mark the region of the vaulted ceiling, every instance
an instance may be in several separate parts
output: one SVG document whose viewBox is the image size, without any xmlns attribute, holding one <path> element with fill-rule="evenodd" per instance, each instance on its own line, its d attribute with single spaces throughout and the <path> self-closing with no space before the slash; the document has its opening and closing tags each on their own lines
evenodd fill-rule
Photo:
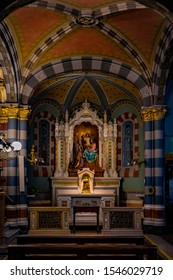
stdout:
<svg viewBox="0 0 173 280">
<path fill-rule="evenodd" d="M 16 88 L 13 95 L 10 90 L 8 97 L 8 102 L 15 102 L 20 99 L 23 105 L 28 104 L 32 106 L 42 100 L 57 103 L 60 108 L 73 108 L 85 100 L 86 98 L 97 107 L 110 111 L 123 102 L 136 104 L 139 108 L 144 105 L 153 105 L 162 99 L 159 95 L 159 78 L 154 76 L 162 71 L 158 66 L 158 59 L 165 63 L 165 54 L 159 55 L 161 44 L 164 40 L 166 32 L 170 32 L 173 20 L 172 13 L 163 6 L 156 4 L 152 1 L 72 0 L 49 0 L 45 1 L 5 1 L 7 5 L 1 3 L 2 9 L 0 14 L 4 29 L 8 30 L 9 38 L 5 40 L 6 48 L 13 56 L 9 42 L 12 37 L 15 47 L 16 60 L 12 57 L 13 67 L 18 70 L 15 78 Z M 156 83 L 158 88 L 156 98 Z M 71 61 L 72 66 L 68 67 Z"/>
</svg>

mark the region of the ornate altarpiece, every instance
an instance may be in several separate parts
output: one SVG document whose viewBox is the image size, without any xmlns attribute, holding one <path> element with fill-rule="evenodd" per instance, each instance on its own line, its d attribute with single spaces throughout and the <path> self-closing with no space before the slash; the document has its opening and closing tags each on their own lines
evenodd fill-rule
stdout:
<svg viewBox="0 0 173 280">
<path fill-rule="evenodd" d="M 120 179 L 117 175 L 117 167 L 116 163 L 117 159 L 117 127 L 116 122 L 107 121 L 106 112 L 102 118 L 99 117 L 96 111 L 91 108 L 89 103 L 86 100 L 82 105 L 80 109 L 69 119 L 68 112 L 66 112 L 65 122 L 56 122 L 55 126 L 56 160 L 54 177 L 51 178 L 52 182 L 52 202 L 53 206 L 59 206 L 72 207 L 77 200 L 80 203 L 86 203 L 89 205 L 91 201 L 96 197 L 96 203 L 103 207 L 113 207 L 119 205 L 119 193 Z M 79 158 L 76 163 L 75 156 L 75 148 L 84 135 L 92 137 L 91 143 L 95 142 L 96 149 L 95 156 L 96 154 L 95 160 L 87 161 L 83 151 L 81 155 L 82 164 L 79 164 Z M 88 215 L 83 212 L 82 221 L 84 223 L 86 214 L 86 222 L 90 220 L 91 223 L 92 217 L 88 219 Z M 89 140 L 84 141 L 84 150 L 88 151 L 87 142 Z M 80 223 L 80 216 L 78 220 Z M 102 219 L 102 214 L 100 216 Z"/>
</svg>

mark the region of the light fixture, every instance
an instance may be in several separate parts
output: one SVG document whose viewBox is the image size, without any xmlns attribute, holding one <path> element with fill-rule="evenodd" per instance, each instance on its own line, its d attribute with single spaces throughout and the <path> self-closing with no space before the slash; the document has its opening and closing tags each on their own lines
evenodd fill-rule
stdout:
<svg viewBox="0 0 173 280">
<path fill-rule="evenodd" d="M 0 132 L 0 160 L 11 160 L 15 158 L 16 156 L 17 158 L 18 153 L 21 149 L 22 148 L 22 144 L 18 141 L 15 141 L 11 143 L 5 140 L 6 135 L 4 133 Z"/>
<path fill-rule="evenodd" d="M 31 148 L 31 151 L 29 155 L 28 153 L 28 156 L 27 161 L 32 165 L 36 165 L 38 163 L 44 163 L 44 162 L 43 158 L 38 157 L 35 152 L 35 148 L 34 143 Z"/>
<path fill-rule="evenodd" d="M 17 157 L 18 153 L 21 149 L 22 148 L 22 144 L 18 141 L 15 141 L 11 143 L 5 140 L 6 135 L 2 132 L 0 132 L 0 192 L 4 191 L 3 190 L 3 187 L 1 187 L 1 182 L 3 182 L 2 175 L 3 174 L 1 174 L 3 170 L 2 165 L 2 161 L 4 160 L 8 161 L 13 159 Z M 5 195 L 10 201 L 14 203 L 14 202 L 6 193 Z"/>
<path fill-rule="evenodd" d="M 133 166 L 137 165 L 137 166 L 141 167 L 142 164 L 146 165 L 145 164 L 145 160 L 140 160 L 139 156 L 140 158 L 140 154 L 138 153 L 137 153 L 134 158 L 134 159 L 131 160 L 128 164 L 129 166 Z"/>
</svg>

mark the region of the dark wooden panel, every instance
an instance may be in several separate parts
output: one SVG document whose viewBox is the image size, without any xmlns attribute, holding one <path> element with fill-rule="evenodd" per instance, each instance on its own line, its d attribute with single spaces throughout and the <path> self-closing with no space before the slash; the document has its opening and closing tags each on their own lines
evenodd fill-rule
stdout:
<svg viewBox="0 0 173 280">
<path fill-rule="evenodd" d="M 105 259 L 116 259 L 122 257 L 125 259 L 131 258 L 129 259 L 157 259 L 157 246 L 151 246 L 128 244 L 85 244 L 81 245 L 71 244 L 55 244 L 37 244 L 15 245 L 8 245 L 8 259 L 11 260 L 37 259 L 41 259 L 43 258 L 48 259 L 52 258 L 57 259 L 71 259 L 72 257 L 75 259 L 97 259 L 102 257 Z"/>
</svg>

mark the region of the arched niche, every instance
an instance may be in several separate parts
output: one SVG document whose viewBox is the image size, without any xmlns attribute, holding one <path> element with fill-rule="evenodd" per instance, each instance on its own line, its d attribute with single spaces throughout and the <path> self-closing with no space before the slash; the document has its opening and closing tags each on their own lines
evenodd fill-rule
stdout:
<svg viewBox="0 0 173 280">
<path fill-rule="evenodd" d="M 95 172 L 90 170 L 89 168 L 83 168 L 82 170 L 78 170 L 79 189 L 79 193 L 93 193 L 94 189 L 94 176 Z"/>
<path fill-rule="evenodd" d="M 99 117 L 96 110 L 94 110 L 90 107 L 90 103 L 86 101 L 82 104 L 81 108 L 76 111 L 73 117 L 69 118 L 67 111 L 66 116 L 65 123 L 60 122 L 60 123 L 57 122 L 55 126 L 56 150 L 56 167 L 55 176 L 66 177 L 78 177 L 77 173 L 79 169 L 84 168 L 88 168 L 95 171 L 95 177 L 117 177 L 116 167 L 117 141 L 117 127 L 115 121 L 113 124 L 111 121 L 107 122 L 106 112 L 102 118 Z M 83 166 L 75 166 L 74 159 L 74 155 L 75 151 L 74 148 L 80 138 L 88 133 L 96 140 L 97 152 L 98 154 L 94 162 L 88 162 L 86 160 Z"/>
<path fill-rule="evenodd" d="M 77 111 L 73 118 L 69 122 L 69 149 L 70 159 L 69 163 L 71 163 L 69 169 L 69 176 L 77 176 L 77 171 L 83 168 L 88 168 L 95 171 L 95 175 L 99 177 L 103 177 L 104 171 L 102 167 L 103 163 L 102 164 L 103 147 L 102 143 L 103 137 L 103 120 L 98 117 L 97 112 L 91 109 L 89 104 L 86 100 L 82 105 L 81 110 Z M 96 151 L 96 155 L 94 161 L 88 161 L 84 155 L 84 151 L 88 149 L 91 143 L 95 143 Z M 81 154 L 79 158 L 77 153 L 76 153 L 79 148 L 81 144 L 82 150 Z M 81 161 L 78 163 L 79 160 Z"/>
</svg>

